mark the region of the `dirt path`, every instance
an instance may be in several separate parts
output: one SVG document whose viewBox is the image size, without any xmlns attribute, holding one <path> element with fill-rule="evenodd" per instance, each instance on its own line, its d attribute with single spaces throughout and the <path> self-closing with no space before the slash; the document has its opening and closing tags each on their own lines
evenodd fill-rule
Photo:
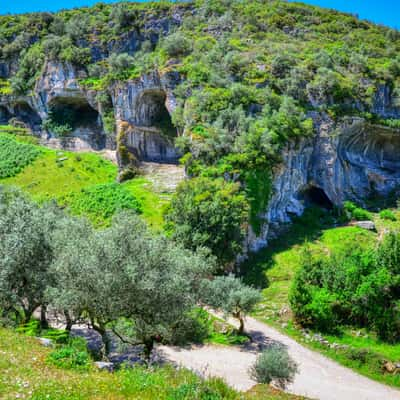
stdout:
<svg viewBox="0 0 400 400">
<path fill-rule="evenodd" d="M 159 349 L 167 359 L 205 375 L 218 376 L 223 378 L 232 386 L 239 390 L 248 390 L 256 383 L 249 378 L 248 370 L 256 358 L 257 353 L 267 344 L 273 342 L 279 342 L 285 345 L 293 359 L 299 364 L 300 371 L 296 376 L 294 383 L 287 388 L 289 392 L 299 395 L 306 396 L 312 399 L 327 400 L 400 400 L 400 391 L 391 388 L 366 378 L 338 364 L 315 352 L 304 347 L 292 339 L 282 334 L 276 330 L 252 318 L 248 318 L 246 328 L 253 338 L 253 345 L 244 347 L 208 346 L 197 346 L 186 349 L 163 346 Z"/>
</svg>

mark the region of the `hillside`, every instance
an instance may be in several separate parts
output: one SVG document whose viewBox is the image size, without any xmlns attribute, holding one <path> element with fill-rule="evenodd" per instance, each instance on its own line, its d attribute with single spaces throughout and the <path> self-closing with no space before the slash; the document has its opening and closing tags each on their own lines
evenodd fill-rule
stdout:
<svg viewBox="0 0 400 400">
<path fill-rule="evenodd" d="M 317 196 L 320 189 L 333 205 L 340 206 L 345 199 L 365 205 L 369 198 L 396 196 L 398 182 L 391 172 L 398 168 L 398 158 L 391 148 L 398 145 L 395 131 L 399 126 L 399 32 L 359 20 L 353 16 L 300 4 L 265 0 L 248 3 L 232 1 L 199 1 L 194 3 L 172 4 L 167 2 L 107 5 L 65 11 L 55 14 L 43 13 L 0 17 L 1 47 L 0 75 L 2 80 L 1 119 L 6 122 L 13 118 L 27 125 L 48 144 L 70 148 L 117 149 L 120 168 L 131 170 L 141 160 L 175 162 L 182 154 L 189 173 L 215 178 L 229 175 L 247 185 L 245 193 L 250 209 L 251 231 L 248 236 L 250 247 L 257 248 L 275 235 L 279 226 L 290 221 L 292 214 L 301 214 L 305 204 Z M 378 157 L 380 147 L 385 152 Z"/>
<path fill-rule="evenodd" d="M 108 374 L 94 370 L 92 357 L 86 354 L 89 370 L 66 370 L 48 363 L 50 351 L 12 329 L 26 330 L 40 314 L 41 333 L 57 320 L 68 330 L 83 323 L 103 344 L 94 358 L 108 360 L 114 340 L 139 349 L 145 363 L 150 363 L 155 344 L 174 345 L 200 344 L 192 353 L 189 347 L 180 356 L 210 351 L 209 342 L 231 347 L 227 353 L 250 351 L 252 359 L 275 351 L 279 353 L 266 368 L 264 383 L 279 382 L 279 374 L 297 370 L 281 344 L 252 342 L 246 335 L 245 314 L 251 315 L 304 345 L 374 380 L 400 388 L 400 32 L 339 12 L 282 0 L 195 0 L 186 2 L 121 2 L 47 13 L 0 15 L 0 325 L 0 351 L 6 357 L 0 365 L 0 396 L 40 399 L 94 398 L 237 399 L 292 399 L 287 395 L 260 384 L 249 393 L 237 393 L 217 380 L 204 380 L 184 370 L 161 367 L 124 369 Z M 238 329 L 208 314 L 210 307 L 239 321 Z M 69 358 L 69 341 L 56 349 Z M 277 367 L 271 379 L 268 370 L 281 361 L 286 365 Z M 294 380 L 293 376 L 285 376 L 282 389 Z M 223 363 L 225 377 L 230 374 L 229 361 Z M 35 354 L 33 363 L 26 354 L 30 347 Z"/>
</svg>

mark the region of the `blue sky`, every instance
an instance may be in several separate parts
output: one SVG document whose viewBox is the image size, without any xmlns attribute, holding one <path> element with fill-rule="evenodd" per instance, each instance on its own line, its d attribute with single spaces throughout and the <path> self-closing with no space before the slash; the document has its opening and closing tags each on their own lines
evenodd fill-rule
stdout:
<svg viewBox="0 0 400 400">
<path fill-rule="evenodd" d="M 339 10 L 358 14 L 362 18 L 374 21 L 375 22 L 385 24 L 400 29 L 400 0 L 303 0 L 303 2 L 330 8 L 334 8 Z M 17 0 L 0 0 L 2 4 L 0 6 L 0 13 L 16 13 L 36 11 L 54 11 L 63 8 L 71 8 L 86 5 L 90 5 L 95 4 L 98 0 Z M 116 2 L 116 0 L 103 0 L 103 2 Z"/>
<path fill-rule="evenodd" d="M 358 14 L 360 18 L 370 20 L 378 23 L 387 25 L 395 28 L 400 29 L 400 0 L 302 0 L 303 3 L 322 6 L 323 7 L 336 9 L 342 11 Z"/>
</svg>

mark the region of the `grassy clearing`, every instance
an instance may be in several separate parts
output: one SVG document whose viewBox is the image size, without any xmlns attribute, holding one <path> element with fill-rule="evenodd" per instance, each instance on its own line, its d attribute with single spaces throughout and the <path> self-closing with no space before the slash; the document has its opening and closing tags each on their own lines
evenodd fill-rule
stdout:
<svg viewBox="0 0 400 400">
<path fill-rule="evenodd" d="M 109 161 L 94 153 L 79 153 L 51 150 L 36 144 L 36 139 L 28 135 L 24 135 L 24 130 L 7 126 L 0 129 L 0 152 L 3 151 L 0 166 L 0 173 L 3 164 L 9 167 L 15 164 L 14 160 L 16 153 L 21 160 L 23 152 L 19 150 L 28 147 L 35 157 L 23 157 L 26 162 L 18 164 L 18 170 L 6 178 L 0 179 L 0 184 L 16 186 L 30 194 L 35 201 L 42 202 L 54 200 L 62 206 L 70 208 L 73 213 L 86 216 L 98 226 L 109 223 L 112 216 L 119 208 L 130 208 L 141 211 L 143 217 L 154 229 L 161 229 L 163 224 L 163 208 L 169 202 L 169 197 L 158 193 L 154 190 L 152 185 L 145 177 L 139 177 L 127 182 L 120 186 L 115 184 L 117 173 L 117 167 Z M 3 145 L 2 138 L 8 146 Z"/>
<path fill-rule="evenodd" d="M 260 303 L 254 315 L 261 320 L 272 325 L 306 345 L 321 352 L 342 364 L 351 368 L 373 379 L 395 386 L 400 387 L 400 375 L 382 374 L 382 360 L 388 360 L 394 362 L 400 361 L 400 344 L 392 345 L 378 340 L 373 332 L 347 327 L 342 327 L 337 335 L 323 335 L 330 344 L 347 345 L 348 349 L 334 349 L 315 341 L 307 339 L 293 322 L 288 299 L 289 290 L 298 265 L 300 255 L 306 245 L 314 251 L 330 253 L 330 252 L 352 246 L 356 242 L 364 246 L 374 246 L 383 229 L 399 229 L 400 213 L 394 210 L 396 221 L 385 220 L 377 214 L 372 214 L 378 233 L 368 231 L 352 226 L 332 227 L 332 218 L 318 210 L 308 210 L 303 217 L 299 218 L 289 231 L 277 240 L 270 243 L 269 247 L 250 259 L 243 268 L 247 271 L 245 281 L 262 287 L 264 300 Z M 309 332 L 311 337 L 317 332 Z"/>
<path fill-rule="evenodd" d="M 0 328 L 0 398 L 7 400 L 15 398 L 37 400 L 49 399 L 54 400 L 74 400 L 99 399 L 118 400 L 122 399 L 159 400 L 217 400 L 221 399 L 244 400 L 293 400 L 301 398 L 276 391 L 266 386 L 259 385 L 248 393 L 240 394 L 229 388 L 220 379 L 211 379 L 204 381 L 189 371 L 182 369 L 176 370 L 171 367 L 156 368 L 147 370 L 140 367 L 132 369 L 123 369 L 115 373 L 101 372 L 92 367 L 86 370 L 78 370 L 58 368 L 47 361 L 52 350 L 39 345 L 36 339 L 17 334 L 13 331 Z"/>
</svg>

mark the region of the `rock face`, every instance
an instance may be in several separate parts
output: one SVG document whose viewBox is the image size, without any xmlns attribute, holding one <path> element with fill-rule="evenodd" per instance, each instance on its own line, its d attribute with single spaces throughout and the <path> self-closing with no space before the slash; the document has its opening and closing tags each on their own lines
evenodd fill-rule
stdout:
<svg viewBox="0 0 400 400">
<path fill-rule="evenodd" d="M 68 63 L 48 62 L 36 84 L 33 95 L 24 97 L 3 96 L 0 100 L 0 123 L 4 124 L 12 119 L 16 119 L 30 128 L 36 134 L 41 136 L 42 143 L 51 147 L 75 150 L 100 150 L 106 148 L 113 149 L 123 147 L 133 156 L 133 160 L 141 160 L 172 163 L 177 162 L 179 155 L 173 145 L 177 132 L 171 121 L 171 114 L 177 105 L 172 91 L 179 81 L 179 76 L 175 73 L 167 73 L 162 76 L 155 72 L 135 80 L 117 84 L 111 88 L 109 95 L 111 111 L 115 120 L 115 132 L 106 136 L 103 119 L 105 112 L 97 99 L 96 92 L 84 89 L 78 82 L 87 75 Z M 79 117 L 70 134 L 60 137 L 50 128 L 43 129 L 42 123 L 48 119 L 50 114 L 59 112 L 74 114 Z M 123 157 L 119 157 L 121 168 L 130 162 L 125 162 Z"/>
<path fill-rule="evenodd" d="M 44 143 L 57 148 L 78 149 L 117 149 L 117 158 L 121 169 L 128 168 L 142 160 L 167 163 L 176 163 L 179 155 L 174 145 L 174 140 L 178 133 L 171 121 L 171 116 L 177 106 L 174 91 L 181 78 L 178 73 L 169 71 L 161 74 L 157 71 L 144 75 L 137 79 L 114 84 L 105 93 L 109 100 L 109 107 L 106 111 L 96 92 L 85 89 L 79 81 L 86 77 L 86 73 L 67 63 L 47 62 L 32 94 L 24 97 L 0 96 L 0 124 L 12 120 L 30 127 L 34 133 L 41 136 Z M 293 216 L 301 215 L 308 204 L 315 203 L 329 209 L 349 199 L 363 205 L 370 196 L 387 197 L 400 190 L 400 132 L 394 129 L 371 124 L 359 118 L 348 118 L 336 123 L 326 114 L 315 111 L 310 113 L 316 128 L 316 135 L 287 144 L 282 155 L 282 163 L 275 168 L 273 179 L 273 190 L 267 209 L 260 217 L 263 222 L 261 232 L 256 234 L 250 230 L 248 237 L 248 246 L 255 250 L 263 246 L 280 232 L 281 227 L 291 222 Z M 373 111 L 383 118 L 400 118 L 399 100 L 392 97 L 389 87 L 381 86 L 377 91 Z M 65 110 L 78 116 L 70 134 L 60 138 L 48 128 L 44 129 L 42 124 L 53 114 Z M 115 122 L 114 132 L 105 133 L 105 121 L 111 117 Z M 0 67 L 0 75 L 8 73 L 12 66 L 4 65 Z"/>
<path fill-rule="evenodd" d="M 172 91 L 175 85 L 179 82 L 179 78 L 174 75 L 166 75 L 162 77 L 155 72 L 123 85 L 117 85 L 113 87 L 112 96 L 117 124 L 117 136 L 120 140 L 120 145 L 124 145 L 138 160 L 165 162 L 176 162 L 179 156 L 174 146 L 174 138 L 178 134 L 172 123 L 170 115 L 174 110 L 176 101 Z"/>
<path fill-rule="evenodd" d="M 400 193 L 400 131 L 378 125 L 370 124 L 359 118 L 349 118 L 336 125 L 327 115 L 316 113 L 311 114 L 318 133 L 314 137 L 302 139 L 295 143 L 290 143 L 283 152 L 282 163 L 275 170 L 273 182 L 273 192 L 266 211 L 261 217 L 265 221 L 260 234 L 249 233 L 248 244 L 253 251 L 266 245 L 269 239 L 276 237 L 283 225 L 290 223 L 293 217 L 301 215 L 308 203 L 313 203 L 329 209 L 336 205 L 340 206 L 347 199 L 365 206 L 370 197 L 385 198 L 394 193 Z"/>
</svg>

